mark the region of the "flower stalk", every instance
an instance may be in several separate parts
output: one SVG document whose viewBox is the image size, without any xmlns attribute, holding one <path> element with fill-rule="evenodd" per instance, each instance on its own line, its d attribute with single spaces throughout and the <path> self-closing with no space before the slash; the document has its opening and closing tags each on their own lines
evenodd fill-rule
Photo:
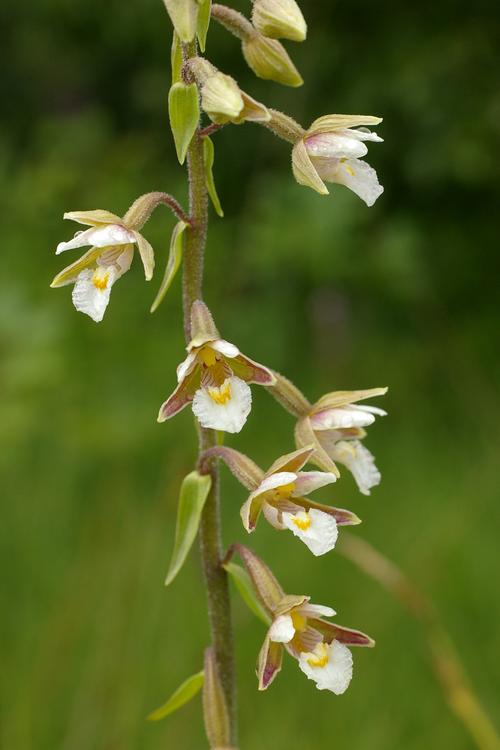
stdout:
<svg viewBox="0 0 500 750">
<path fill-rule="evenodd" d="M 233 637 L 227 573 L 221 565 L 223 555 L 221 535 L 219 484 L 219 471 L 216 461 L 203 462 L 202 472 L 210 475 L 212 480 L 211 488 L 202 515 L 199 536 L 202 564 L 207 594 L 209 620 L 213 649 L 228 710 L 231 742 L 236 745 L 236 718 Z M 189 184 L 189 202 L 190 226 L 186 239 L 183 268 L 183 295 L 184 329 L 187 344 L 191 340 L 191 308 L 196 299 L 202 299 L 204 259 L 208 221 L 208 198 L 205 177 L 202 139 L 199 132 L 192 139 L 187 156 L 187 165 Z M 199 445 L 200 453 L 216 445 L 217 441 L 215 430 L 199 427 Z M 188 59 L 196 54 L 196 43 L 183 44 L 183 56 Z"/>
</svg>

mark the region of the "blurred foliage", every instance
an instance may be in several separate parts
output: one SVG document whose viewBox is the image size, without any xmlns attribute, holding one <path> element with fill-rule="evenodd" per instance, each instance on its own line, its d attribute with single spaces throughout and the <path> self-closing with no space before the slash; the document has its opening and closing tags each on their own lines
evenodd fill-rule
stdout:
<svg viewBox="0 0 500 750">
<path fill-rule="evenodd" d="M 4 505 L 1 529 L 3 567 L 1 745 L 10 750 L 151 750 L 205 746 L 198 701 L 159 725 L 144 720 L 187 675 L 199 670 L 207 637 L 204 596 L 195 553 L 170 591 L 162 587 L 173 539 L 175 508 L 180 480 L 192 467 L 195 448 L 190 412 L 161 427 L 155 423 L 158 406 L 174 385 L 174 367 L 183 355 L 179 281 L 154 317 L 148 311 L 161 279 L 174 219 L 160 208 L 144 232 L 156 249 L 160 273 L 146 286 L 138 263 L 117 285 L 104 322 L 99 326 L 72 309 L 68 289 L 51 291 L 48 283 L 62 264 L 52 249 L 75 230 L 59 221 L 65 210 L 103 208 L 122 214 L 137 195 L 154 189 L 169 190 L 185 201 L 186 188 L 167 123 L 170 27 L 161 1 L 6 0 L 0 9 L 4 63 L 1 76 L 0 173 L 3 269 L 0 282 L 0 460 Z M 297 117 L 304 125 L 325 112 L 366 112 L 385 116 L 380 131 L 386 142 L 369 153 L 387 191 L 372 210 L 339 186 L 323 199 L 292 181 L 289 148 L 256 126 L 228 127 L 216 136 L 215 176 L 227 219 L 213 217 L 207 254 L 207 299 L 225 336 L 257 359 L 290 375 L 313 399 L 326 390 L 389 385 L 388 417 L 371 429 L 368 440 L 384 473 L 383 483 L 368 500 L 357 493 L 348 475 L 325 497 L 358 512 L 366 523 L 356 531 L 399 563 L 433 599 L 486 706 L 498 718 L 498 662 L 500 654 L 498 571 L 498 235 L 500 84 L 498 66 L 499 6 L 490 1 L 405 4 L 390 0 L 358 6 L 321 0 L 303 4 L 310 28 L 308 43 L 288 46 L 307 83 L 296 91 L 254 79 L 241 60 L 237 42 L 217 27 L 209 32 L 209 56 L 222 69 L 233 74 L 252 95 Z M 287 534 L 279 535 L 263 523 L 251 540 L 289 590 L 335 606 L 340 622 L 366 630 L 378 640 L 375 651 L 355 654 L 355 680 L 341 699 L 317 692 L 290 660 L 268 694 L 257 694 L 253 668 L 264 630 L 236 597 L 235 607 L 242 746 L 248 750 L 334 746 L 339 750 L 470 750 L 471 742 L 447 708 L 431 674 L 421 632 L 391 599 L 335 553 L 317 562 Z M 292 421 L 264 392 L 256 392 L 248 428 L 230 442 L 265 465 L 292 446 Z M 237 512 L 245 493 L 223 474 L 225 540 L 244 539 Z"/>
</svg>

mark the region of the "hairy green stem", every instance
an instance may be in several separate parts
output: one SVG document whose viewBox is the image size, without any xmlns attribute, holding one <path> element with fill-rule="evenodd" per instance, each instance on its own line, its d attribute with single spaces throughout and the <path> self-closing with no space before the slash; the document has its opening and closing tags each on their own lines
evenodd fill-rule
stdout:
<svg viewBox="0 0 500 750">
<path fill-rule="evenodd" d="M 220 566 L 223 554 L 221 535 L 219 486 L 219 473 L 217 462 L 213 459 L 204 465 L 204 471 L 212 476 L 212 486 L 203 511 L 199 533 L 202 563 L 207 592 L 209 619 L 212 641 L 217 665 L 229 712 L 232 744 L 236 745 L 236 712 L 233 638 L 228 580 L 226 571 Z M 183 268 L 183 295 L 184 327 L 186 342 L 190 341 L 190 314 L 193 301 L 202 298 L 203 271 L 208 219 L 208 199 L 205 178 L 202 138 L 198 132 L 191 141 L 187 156 L 189 183 L 189 209 L 191 225 L 187 232 Z M 200 453 L 216 444 L 216 431 L 202 428 L 199 432 L 200 444 Z M 185 60 L 196 55 L 195 43 L 183 46 Z"/>
</svg>

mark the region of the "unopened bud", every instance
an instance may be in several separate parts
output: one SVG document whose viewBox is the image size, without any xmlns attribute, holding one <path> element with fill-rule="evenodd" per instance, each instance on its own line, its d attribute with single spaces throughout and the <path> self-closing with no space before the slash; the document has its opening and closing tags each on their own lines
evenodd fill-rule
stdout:
<svg viewBox="0 0 500 750">
<path fill-rule="evenodd" d="M 201 89 L 201 102 L 202 108 L 208 115 L 212 121 L 218 124 L 224 124 L 230 122 L 238 124 L 246 120 L 266 122 L 270 120 L 270 114 L 266 107 L 243 92 L 233 78 L 217 70 L 213 65 L 203 58 L 197 57 L 189 60 L 189 66 Z"/>
<path fill-rule="evenodd" d="M 253 8 L 252 19 L 253 24 L 260 33 L 266 37 L 275 38 L 283 38 L 300 42 L 305 40 L 307 32 L 307 26 L 301 11 L 295 0 L 255 0 Z"/>
<path fill-rule="evenodd" d="M 214 654 L 212 647 L 205 650 L 204 670 L 203 703 L 204 723 L 210 746 L 213 750 L 221 750 L 229 747 L 230 739 L 230 726 L 228 709 Z"/>
<path fill-rule="evenodd" d="M 272 80 L 288 86 L 297 87 L 303 85 L 303 80 L 282 44 L 278 40 L 268 38 L 257 32 L 249 38 L 243 40 L 242 45 L 243 54 L 248 65 L 258 77 L 268 80 Z"/>
<path fill-rule="evenodd" d="M 175 29 L 181 41 L 185 43 L 191 42 L 196 34 L 199 4 L 196 0 L 164 0 L 165 5 Z"/>
</svg>

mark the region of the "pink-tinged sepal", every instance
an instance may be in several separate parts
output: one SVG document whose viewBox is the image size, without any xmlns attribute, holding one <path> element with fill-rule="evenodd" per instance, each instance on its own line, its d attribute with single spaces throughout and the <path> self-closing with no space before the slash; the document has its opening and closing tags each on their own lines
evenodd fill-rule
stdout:
<svg viewBox="0 0 500 750">
<path fill-rule="evenodd" d="M 331 472 L 317 471 L 298 472 L 295 483 L 295 487 L 292 493 L 293 498 L 303 496 L 337 481 L 337 474 Z"/>
<path fill-rule="evenodd" d="M 268 633 L 260 651 L 257 664 L 257 675 L 259 682 L 258 689 L 262 691 L 267 689 L 280 671 L 282 666 L 283 650 L 282 644 L 271 641 Z"/>
<path fill-rule="evenodd" d="M 330 643 L 334 640 L 338 641 L 346 645 L 364 647 L 375 647 L 375 641 L 366 634 L 360 631 L 348 628 L 325 621 L 321 619 L 311 619 L 311 624 L 315 629 L 321 633 L 326 643 Z"/>
<path fill-rule="evenodd" d="M 161 405 L 158 417 L 158 422 L 163 422 L 174 416 L 178 413 L 193 400 L 194 393 L 199 385 L 199 369 L 195 368 L 181 381 L 175 390 L 167 400 Z"/>
<path fill-rule="evenodd" d="M 246 382 L 268 386 L 274 385 L 275 381 L 275 377 L 272 371 L 240 353 L 230 362 L 231 367 L 235 375 L 239 377 Z"/>
<path fill-rule="evenodd" d="M 191 350 L 196 347 L 202 346 L 209 341 L 214 341 L 220 339 L 220 335 L 216 327 L 211 313 L 205 303 L 200 300 L 196 300 L 193 304 L 191 310 L 191 340 L 189 348 Z"/>
<path fill-rule="evenodd" d="M 254 588 L 261 602 L 268 613 L 271 615 L 276 607 L 285 595 L 283 590 L 268 566 L 254 553 L 248 548 L 243 545 L 237 544 L 233 546 L 240 556 L 250 577 Z"/>
<path fill-rule="evenodd" d="M 333 517 L 338 525 L 359 525 L 362 521 L 356 514 L 346 509 L 338 508 L 323 504 L 313 502 L 306 498 L 301 497 L 299 498 L 294 498 L 294 503 L 302 507 L 305 511 L 309 511 L 312 509 L 320 511 Z"/>
</svg>

